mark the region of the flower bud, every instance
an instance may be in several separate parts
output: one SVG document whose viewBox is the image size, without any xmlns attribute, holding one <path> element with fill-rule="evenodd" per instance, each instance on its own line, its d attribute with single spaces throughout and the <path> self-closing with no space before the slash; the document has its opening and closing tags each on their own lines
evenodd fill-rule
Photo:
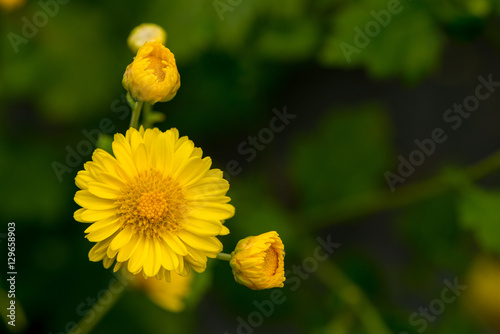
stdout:
<svg viewBox="0 0 500 334">
<path fill-rule="evenodd" d="M 273 231 L 256 236 L 251 236 L 239 241 L 235 249 L 231 254 L 230 264 L 236 281 L 240 284 L 254 290 L 259 290 L 277 287 L 283 287 L 285 279 L 284 274 L 284 246 L 277 232 Z"/>
<path fill-rule="evenodd" d="M 180 86 L 180 78 L 173 53 L 167 48 L 159 42 L 146 42 L 139 50 L 134 60 L 127 68 L 124 74 L 122 82 L 123 86 L 130 94 L 135 101 L 142 101 L 152 104 L 169 101 L 175 96 Z"/>
<path fill-rule="evenodd" d="M 127 43 L 130 49 L 135 53 L 147 42 L 158 42 L 166 46 L 167 34 L 164 29 L 160 26 L 155 24 L 149 23 L 144 23 L 134 28 L 127 39 Z"/>
</svg>

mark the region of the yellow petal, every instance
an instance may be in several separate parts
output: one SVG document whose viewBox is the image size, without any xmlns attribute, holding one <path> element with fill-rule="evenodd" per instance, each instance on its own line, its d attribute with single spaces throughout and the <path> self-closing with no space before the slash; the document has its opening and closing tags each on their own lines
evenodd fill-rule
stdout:
<svg viewBox="0 0 500 334">
<path fill-rule="evenodd" d="M 87 189 L 88 185 L 88 183 L 96 181 L 91 175 L 88 171 L 84 170 L 78 172 L 76 177 L 75 179 L 75 183 L 79 189 Z"/>
<path fill-rule="evenodd" d="M 113 225 L 116 224 L 119 228 L 121 225 L 119 218 L 114 217 L 110 217 L 108 218 L 104 219 L 96 222 L 90 225 L 85 231 L 85 233 L 89 233 L 97 231 L 103 229 L 113 228 L 112 224 Z"/>
<path fill-rule="evenodd" d="M 115 201 L 106 199 L 100 198 L 86 190 L 81 190 L 76 192 L 74 199 L 77 204 L 84 208 L 96 210 L 111 210 L 117 208 L 119 204 L 115 204 Z"/>
<path fill-rule="evenodd" d="M 176 149 L 174 154 L 172 170 L 174 172 L 189 159 L 194 148 L 194 143 L 190 140 L 187 139 L 187 137 L 182 137 L 176 144 L 176 146 L 179 145 Z M 181 140 L 183 140 L 182 144 L 178 145 Z"/>
<path fill-rule="evenodd" d="M 121 191 L 126 185 L 123 179 L 116 173 L 112 173 L 104 172 L 100 174 L 100 177 L 101 183 L 107 184 L 110 187 L 119 191 Z"/>
<path fill-rule="evenodd" d="M 218 220 L 205 220 L 194 218 L 190 218 L 184 223 L 183 228 L 186 230 L 194 234 L 202 236 L 214 236 L 219 235 L 222 229 L 222 223 Z"/>
<path fill-rule="evenodd" d="M 138 234 L 133 234 L 131 238 L 128 243 L 125 244 L 119 251 L 117 255 L 117 260 L 121 262 L 124 262 L 130 259 L 131 255 L 133 254 L 137 247 L 139 243 L 140 237 Z"/>
<path fill-rule="evenodd" d="M 150 168 L 149 164 L 149 160 L 148 153 L 146 147 L 143 143 L 140 143 L 134 153 L 134 160 L 138 171 L 142 171 L 146 170 Z"/>
<path fill-rule="evenodd" d="M 185 186 L 189 186 L 189 185 L 194 183 L 203 177 L 210 167 L 212 162 L 210 158 L 208 157 L 202 160 L 197 157 L 193 157 L 188 159 L 185 163 L 180 166 L 178 170 L 174 173 L 174 177 L 181 183 Z"/>
<path fill-rule="evenodd" d="M 195 149 L 194 147 L 193 153 L 192 151 L 191 157 L 196 157 L 201 158 L 203 153 L 202 149 L 197 147 Z"/>
<path fill-rule="evenodd" d="M 158 272 L 160 265 L 161 267 L 161 262 L 162 256 L 160 246 L 158 242 L 154 239 L 153 239 L 150 246 L 151 248 L 149 254 L 146 258 L 144 264 L 144 272 L 146 276 L 151 277 L 155 276 Z"/>
<path fill-rule="evenodd" d="M 74 214 L 74 219 L 79 222 L 86 223 L 90 222 L 86 220 L 85 220 L 81 217 L 82 213 L 87 210 L 83 208 L 76 210 Z"/>
<path fill-rule="evenodd" d="M 222 231 L 221 229 L 220 235 L 226 235 L 230 233 L 230 231 L 227 227 L 223 225 L 222 227 Z"/>
<path fill-rule="evenodd" d="M 129 228 L 125 228 L 118 233 L 111 242 L 109 247 L 113 250 L 118 250 L 122 248 L 126 244 L 129 242 L 134 232 L 132 228 L 128 227 Z"/>
<path fill-rule="evenodd" d="M 115 171 L 116 167 L 116 159 L 113 157 L 107 152 L 101 149 L 97 149 L 94 154 L 93 159 L 94 161 L 99 163 L 102 167 L 104 171 L 113 172 Z"/>
<path fill-rule="evenodd" d="M 179 238 L 187 244 L 194 248 L 202 251 L 215 253 L 222 251 L 222 244 L 217 238 L 213 237 L 201 237 L 185 230 L 178 231 Z"/>
<path fill-rule="evenodd" d="M 118 252 L 118 250 L 114 250 L 109 247 L 108 246 L 106 254 L 108 258 L 112 258 L 114 260 Z M 110 265 L 106 267 L 106 266 L 104 267 L 108 269 L 111 264 Z"/>
<path fill-rule="evenodd" d="M 89 183 L 88 190 L 88 191 L 94 195 L 101 198 L 106 199 L 116 200 L 117 199 L 121 196 L 121 192 L 112 186 L 106 184 L 95 182 Z"/>
<path fill-rule="evenodd" d="M 175 267 L 173 258 L 175 255 L 173 251 L 171 250 L 167 244 L 163 242 L 164 243 L 160 243 L 161 253 L 162 266 L 167 270 L 174 270 Z"/>
<path fill-rule="evenodd" d="M 81 213 L 81 219 L 87 221 L 96 221 L 108 218 L 116 214 L 116 210 L 86 210 Z"/>
<path fill-rule="evenodd" d="M 226 180 L 222 179 L 214 178 L 209 178 L 205 177 L 195 183 L 195 186 L 188 186 L 186 190 L 186 198 L 188 201 L 205 200 L 208 198 L 213 199 L 211 198 L 225 196 L 229 188 L 229 184 Z"/>
<path fill-rule="evenodd" d="M 156 239 L 153 240 L 154 244 L 154 247 L 155 259 L 153 267 L 153 271 L 155 274 L 153 275 L 156 275 L 160 269 L 162 262 L 162 253 L 160 241 Z"/>
<path fill-rule="evenodd" d="M 125 177 L 130 181 L 134 179 L 137 174 L 137 170 L 134 162 L 131 156 L 130 148 L 126 146 L 126 144 L 122 142 L 117 141 L 116 138 L 119 136 L 115 136 L 115 141 L 112 143 L 113 151 L 114 155 L 115 155 L 118 162 L 119 171 L 123 172 Z"/>
<path fill-rule="evenodd" d="M 184 260 L 182 260 L 176 270 L 177 273 L 181 276 L 186 277 L 190 272 L 190 266 L 186 264 Z"/>
<path fill-rule="evenodd" d="M 234 216 L 235 210 L 233 206 L 229 204 L 225 204 L 208 202 L 191 202 L 191 205 L 193 205 L 193 210 L 188 213 L 192 217 L 200 219 L 219 220 L 225 220 L 230 218 Z"/>
<path fill-rule="evenodd" d="M 114 267 L 113 270 L 113 272 L 116 272 L 121 269 L 121 268 L 123 264 L 123 262 L 117 262 Z"/>
<path fill-rule="evenodd" d="M 96 243 L 89 252 L 89 260 L 93 262 L 95 262 L 99 261 L 103 259 L 106 253 L 106 250 L 109 244 L 107 241 L 104 241 Z"/>
<path fill-rule="evenodd" d="M 177 235 L 168 232 L 161 235 L 163 239 L 175 253 L 184 256 L 187 254 L 187 249 L 184 243 L 179 239 Z"/>
<path fill-rule="evenodd" d="M 107 228 L 97 230 L 88 234 L 86 237 L 89 241 L 96 242 L 101 241 L 111 236 L 116 232 L 117 232 L 120 227 L 120 224 L 112 224 Z"/>
<path fill-rule="evenodd" d="M 127 135 L 126 138 L 129 139 L 130 146 L 131 148 L 131 152 L 135 152 L 140 145 L 143 144 L 143 138 L 139 132 L 133 128 L 131 128 L 127 131 Z"/>
<path fill-rule="evenodd" d="M 148 241 L 146 237 L 141 237 L 139 241 L 137 249 L 136 249 L 129 260 L 128 264 L 128 268 L 130 272 L 135 273 L 139 272 L 143 266 L 146 259 L 149 253 L 149 239 Z"/>
</svg>

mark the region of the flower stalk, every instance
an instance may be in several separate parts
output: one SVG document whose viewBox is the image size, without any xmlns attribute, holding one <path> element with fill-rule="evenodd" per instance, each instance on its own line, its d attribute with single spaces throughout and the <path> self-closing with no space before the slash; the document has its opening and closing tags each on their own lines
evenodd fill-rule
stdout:
<svg viewBox="0 0 500 334">
<path fill-rule="evenodd" d="M 120 291 L 107 294 L 103 294 L 92 307 L 92 311 L 95 316 L 89 320 L 87 317 L 83 317 L 75 327 L 77 329 L 78 329 L 80 334 L 84 334 L 91 333 L 94 328 L 100 321 L 109 311 L 114 305 L 119 298 L 126 289 L 127 288 L 123 288 L 118 290 Z"/>
<path fill-rule="evenodd" d="M 132 114 L 130 123 L 130 127 L 133 128 L 138 129 L 139 127 L 139 120 L 142 108 L 144 103 L 141 101 L 137 101 L 139 102 L 135 102 L 135 105 L 132 111 Z"/>
<path fill-rule="evenodd" d="M 220 252 L 222 253 L 217 254 L 216 258 L 220 260 L 229 261 L 231 261 L 231 254 L 224 253 Z"/>
</svg>

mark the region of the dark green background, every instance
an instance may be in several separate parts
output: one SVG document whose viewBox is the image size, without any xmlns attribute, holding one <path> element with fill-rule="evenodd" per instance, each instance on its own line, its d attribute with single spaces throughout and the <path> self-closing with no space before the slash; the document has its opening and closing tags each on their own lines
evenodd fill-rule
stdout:
<svg viewBox="0 0 500 334">
<path fill-rule="evenodd" d="M 478 254 L 500 252 L 500 201 L 496 166 L 481 180 L 466 168 L 494 153 L 500 147 L 500 92 L 493 92 L 455 131 L 443 119 L 444 112 L 474 93 L 480 76 L 500 81 L 500 2 L 496 0 L 402 0 L 388 23 L 347 61 L 339 46 L 345 42 L 355 47 L 356 27 L 362 30 L 395 1 L 260 0 L 218 1 L 230 8 L 220 17 L 213 1 L 72 1 L 51 8 L 54 12 L 32 37 L 23 36 L 23 27 L 44 11 L 43 2 L 31 1 L 17 11 L 0 13 L 0 223 L 0 233 L 7 233 L 7 222 L 16 221 L 17 301 L 26 312 L 29 333 L 64 333 L 66 324 L 82 320 L 77 306 L 108 286 L 112 274 L 99 263 L 88 262 L 87 254 L 93 244 L 84 239 L 84 226 L 74 221 L 74 176 L 91 154 L 85 154 L 59 179 L 53 169 L 54 161 L 66 166 L 68 150 L 84 150 L 85 132 L 99 128 L 102 119 L 111 119 L 113 132 L 125 132 L 129 120 L 118 117 L 127 111 L 120 79 L 133 56 L 125 42 L 130 31 L 141 22 L 155 22 L 168 30 L 167 46 L 174 52 L 181 76 L 181 89 L 171 102 L 157 104 L 156 109 L 166 113 L 166 121 L 157 125 L 162 131 L 175 126 L 214 159 L 214 167 L 225 170 L 236 215 L 226 223 L 232 234 L 221 238 L 228 253 L 241 238 L 273 230 L 280 232 L 286 248 L 285 267 L 295 279 L 282 289 L 285 299 L 252 333 L 416 333 L 421 327 L 409 323 L 409 316 L 440 296 L 445 280 L 465 282 L 468 268 Z M 238 333 L 238 316 L 246 320 L 257 309 L 254 303 L 269 299 L 272 290 L 252 291 L 235 283 L 228 264 L 212 259 L 204 280 L 183 314 L 164 312 L 138 291 L 128 290 L 95 329 L 95 333 Z M 442 128 L 448 137 L 392 194 L 383 175 L 387 171 L 397 173 L 399 154 L 406 158 L 417 148 L 413 140 L 429 138 L 435 128 Z M 464 298 L 459 297 L 425 328 L 426 333 L 490 333 L 494 330 L 470 315 Z M 285 109 L 296 117 L 250 158 L 238 148 L 270 125 L 275 110 Z M 318 239 L 329 237 L 341 246 L 306 277 L 301 279 L 292 269 L 314 254 Z M 26 39 L 14 48 L 11 43 L 12 33 Z M 6 288 L 6 266 L 2 266 L 0 287 Z M 232 160 L 238 161 L 239 173 L 230 173 Z M 2 254 L 6 254 L 6 239 L 1 239 Z"/>
</svg>

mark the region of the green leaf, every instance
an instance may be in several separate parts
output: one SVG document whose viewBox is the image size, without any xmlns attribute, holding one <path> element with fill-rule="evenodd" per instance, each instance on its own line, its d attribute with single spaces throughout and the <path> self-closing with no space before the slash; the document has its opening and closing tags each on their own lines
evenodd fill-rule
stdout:
<svg viewBox="0 0 500 334">
<path fill-rule="evenodd" d="M 458 202 L 458 207 L 459 221 L 464 228 L 473 232 L 479 244 L 487 250 L 500 252 L 500 191 L 487 191 L 473 186 L 462 192 Z"/>
</svg>

